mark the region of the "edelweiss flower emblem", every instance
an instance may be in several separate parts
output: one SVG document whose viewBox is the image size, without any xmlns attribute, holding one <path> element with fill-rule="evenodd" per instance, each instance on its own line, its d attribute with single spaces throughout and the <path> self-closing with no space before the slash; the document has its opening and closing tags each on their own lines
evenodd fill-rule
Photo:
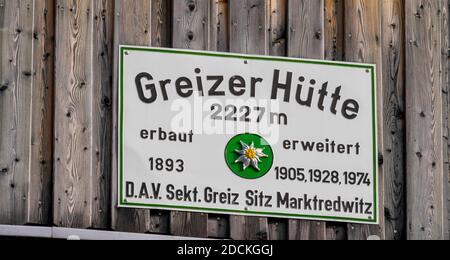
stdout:
<svg viewBox="0 0 450 260">
<path fill-rule="evenodd" d="M 255 147 L 254 143 L 251 143 L 251 145 L 247 145 L 247 144 L 241 141 L 240 143 L 242 147 L 242 150 L 236 150 L 235 152 L 239 154 L 241 156 L 234 162 L 237 163 L 242 163 L 243 165 L 243 170 L 245 170 L 250 166 L 257 170 L 258 171 L 260 171 L 259 164 L 260 162 L 261 164 L 261 158 L 266 158 L 269 156 L 263 153 L 264 149 Z"/>
</svg>

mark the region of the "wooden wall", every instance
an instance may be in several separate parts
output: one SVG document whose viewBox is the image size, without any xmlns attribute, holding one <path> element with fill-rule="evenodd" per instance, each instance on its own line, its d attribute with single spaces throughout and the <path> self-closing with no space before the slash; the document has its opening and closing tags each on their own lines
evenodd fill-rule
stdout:
<svg viewBox="0 0 450 260">
<path fill-rule="evenodd" d="M 0 224 L 40 225 L 219 238 L 246 239 L 315 239 L 348 240 L 373 238 L 390 239 L 448 239 L 449 165 L 449 86 L 449 0 L 139 0 L 0 0 Z M 219 215 L 116 208 L 116 159 L 117 107 L 117 48 L 119 44 L 172 47 L 177 48 L 374 63 L 378 68 L 380 176 L 381 180 L 380 209 L 384 217 L 379 226 L 374 226 Z"/>
</svg>

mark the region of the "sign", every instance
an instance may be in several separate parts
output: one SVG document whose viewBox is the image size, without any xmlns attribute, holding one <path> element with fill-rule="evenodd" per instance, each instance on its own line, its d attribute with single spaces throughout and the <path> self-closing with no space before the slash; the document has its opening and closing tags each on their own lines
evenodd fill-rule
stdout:
<svg viewBox="0 0 450 260">
<path fill-rule="evenodd" d="M 333 221 L 372 224 L 379 223 L 377 163 L 376 69 L 374 65 L 194 51 L 126 46 L 120 46 L 119 53 L 119 163 L 119 207 L 143 208 L 267 217 Z"/>
</svg>

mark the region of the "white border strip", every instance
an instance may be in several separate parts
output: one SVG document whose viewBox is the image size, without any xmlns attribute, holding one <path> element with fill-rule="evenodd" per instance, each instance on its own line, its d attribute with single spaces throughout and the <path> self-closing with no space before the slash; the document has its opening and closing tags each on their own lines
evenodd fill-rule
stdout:
<svg viewBox="0 0 450 260">
<path fill-rule="evenodd" d="M 142 234 L 106 231 L 89 230 L 52 227 L 40 227 L 22 226 L 0 225 L 0 236 L 11 237 L 34 238 L 60 239 L 83 240 L 145 240 L 149 241 L 154 240 L 199 240 L 199 238 L 178 237 L 165 235 Z"/>
</svg>

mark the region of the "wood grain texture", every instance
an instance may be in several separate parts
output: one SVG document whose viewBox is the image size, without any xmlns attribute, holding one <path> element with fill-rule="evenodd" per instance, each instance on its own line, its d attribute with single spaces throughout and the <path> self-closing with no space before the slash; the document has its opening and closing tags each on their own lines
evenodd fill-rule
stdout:
<svg viewBox="0 0 450 260">
<path fill-rule="evenodd" d="M 442 34 L 441 38 L 442 44 L 442 65 L 445 67 L 442 69 L 443 73 L 442 75 L 445 83 L 443 86 L 444 90 L 443 91 L 444 130 L 447 129 L 444 133 L 444 141 L 448 142 L 443 144 L 444 148 L 444 162 L 446 159 L 446 164 L 444 164 L 444 172 L 447 171 L 449 175 L 448 176 L 448 183 L 446 191 L 447 202 L 446 207 L 447 205 L 447 234 L 445 239 L 450 240 L 450 146 L 449 148 L 450 142 L 450 92 L 449 94 L 450 88 L 450 21 L 449 23 L 450 15 L 450 0 L 444 0 L 443 9 L 442 29 Z"/>
<path fill-rule="evenodd" d="M 345 24 L 346 36 L 345 49 L 346 61 L 366 63 L 372 63 L 377 65 L 377 72 L 378 112 L 378 146 L 380 154 L 384 152 L 383 137 L 383 105 L 382 77 L 381 77 L 383 68 L 382 63 L 381 38 L 381 1 L 363 0 L 345 0 L 345 15 L 346 19 Z M 378 205 L 377 209 L 380 217 L 380 225 L 376 226 L 350 224 L 348 227 L 348 238 L 351 240 L 365 240 L 371 236 L 377 236 L 382 239 L 385 239 L 384 224 L 384 191 L 383 187 L 384 181 L 385 165 L 380 165 L 378 175 L 379 190 L 378 199 Z"/>
<path fill-rule="evenodd" d="M 254 54 L 264 55 L 269 53 L 269 43 L 268 2 L 263 0 L 229 0 L 230 20 L 230 51 L 235 53 Z M 230 235 L 233 240 L 267 240 L 269 231 L 268 222 L 267 218 L 236 216 L 230 216 Z"/>
<path fill-rule="evenodd" d="M 289 1 L 288 14 L 289 14 L 288 23 L 288 56 L 293 57 L 323 59 L 324 57 L 324 9 L 324 0 L 308 1 L 310 0 L 297 0 L 295 1 Z"/>
<path fill-rule="evenodd" d="M 314 1 L 300 0 L 298 1 L 289 1 L 288 32 L 288 56 L 305 58 L 324 59 L 325 51 L 325 46 L 323 34 L 324 32 L 324 0 Z M 288 228 L 289 232 L 289 239 L 294 240 L 326 240 L 326 223 L 324 222 L 289 220 Z"/>
<path fill-rule="evenodd" d="M 269 54 L 272 56 L 287 56 L 287 20 L 288 0 L 270 0 L 269 3 L 269 17 L 270 21 L 269 46 Z"/>
<path fill-rule="evenodd" d="M 444 162 L 443 167 L 443 171 L 447 178 L 447 184 L 450 179 L 447 174 L 450 174 L 449 159 L 449 149 L 448 145 L 449 135 L 449 102 L 450 66 L 449 48 L 450 36 L 449 11 L 450 7 L 450 0 L 443 0 L 442 6 L 441 45 L 441 75 L 443 92 L 442 90 L 443 128 L 443 158 Z M 446 233 L 443 239 L 450 240 L 450 224 L 448 220 L 450 215 L 449 212 L 450 208 L 446 200 L 450 193 L 450 186 L 444 184 L 445 189 L 444 202 L 444 212 L 445 214 L 444 219 L 448 219 L 444 222 L 444 230 Z"/>
<path fill-rule="evenodd" d="M 324 24 L 324 31 L 325 59 L 330 60 L 336 60 L 340 61 L 343 60 L 344 54 L 344 0 L 325 0 L 324 5 L 325 5 Z"/>
<path fill-rule="evenodd" d="M 268 2 L 263 0 L 229 0 L 230 20 L 230 51 L 235 53 L 256 54 L 263 55 L 268 54 L 268 15 Z"/>
<path fill-rule="evenodd" d="M 146 46 L 150 46 L 152 42 L 151 35 L 151 26 L 152 22 L 151 17 L 151 0 L 115 0 L 114 45 L 114 63 L 115 67 L 114 86 L 118 85 L 118 49 L 119 45 L 124 44 Z M 114 153 L 113 160 L 113 171 L 112 186 L 114 190 L 112 198 L 112 229 L 118 231 L 142 233 L 149 233 L 151 230 L 151 214 L 149 210 L 117 208 L 118 202 L 118 196 L 117 191 L 118 183 L 117 181 L 118 177 L 117 164 L 118 155 Z M 113 129 L 114 133 L 113 146 L 114 151 L 118 150 L 118 117 L 118 98 L 117 87 L 113 88 L 113 100 L 114 104 L 113 117 Z"/>
<path fill-rule="evenodd" d="M 406 93 L 407 119 L 407 202 L 408 239 L 444 239 L 446 232 L 445 227 L 446 217 L 444 196 L 448 172 L 443 173 L 443 142 L 442 83 L 442 78 L 440 72 L 442 64 L 441 51 L 442 1 L 426 1 L 412 0 L 405 2 L 406 6 L 405 16 L 406 20 L 406 84 L 409 88 Z"/>
<path fill-rule="evenodd" d="M 324 51 L 325 53 L 324 58 L 327 60 L 342 61 L 344 58 L 344 44 L 345 40 L 344 31 L 344 0 L 325 0 L 324 3 L 325 12 L 324 17 Z M 347 225 L 343 223 L 338 223 L 328 222 L 326 225 L 326 240 L 347 240 Z"/>
<path fill-rule="evenodd" d="M 210 29 L 210 45 L 209 49 L 212 51 L 227 52 L 229 51 L 229 21 L 228 0 L 213 0 L 210 6 L 211 10 L 210 15 L 211 22 Z"/>
<path fill-rule="evenodd" d="M 172 33 L 172 2 L 160 0 L 115 0 L 115 26 L 114 30 L 115 70 L 116 74 L 118 70 L 118 63 L 117 56 L 118 46 L 122 44 L 127 45 L 171 47 Z M 166 211 L 117 208 L 117 175 L 117 155 L 115 152 L 112 158 L 112 171 L 113 175 L 112 182 L 113 191 L 112 202 L 112 229 L 120 231 L 142 233 L 151 233 L 168 234 L 170 231 L 170 214 Z M 113 100 L 114 104 L 113 121 L 113 136 L 117 136 L 118 131 L 117 108 L 117 88 L 113 88 Z M 117 138 L 113 138 L 113 149 L 117 152 Z M 114 79 L 114 86 L 118 86 L 117 80 L 119 75 L 115 74 Z"/>
<path fill-rule="evenodd" d="M 210 20 L 209 51 L 229 52 L 229 21 L 228 0 L 212 0 L 210 4 Z M 230 238 L 230 224 L 229 215 L 208 214 L 208 237 L 213 238 Z"/>
<path fill-rule="evenodd" d="M 51 220 L 51 191 L 53 122 L 53 42 L 54 32 L 53 28 L 54 2 L 49 0 L 41 1 L 1 1 L 0 2 L 0 210 L 0 224 L 28 224 L 49 225 Z"/>
<path fill-rule="evenodd" d="M 383 135 L 384 143 L 384 186 L 385 198 L 384 202 L 385 214 L 385 232 L 387 240 L 400 240 L 404 238 L 406 233 L 406 220 L 405 213 L 406 207 L 405 190 L 406 174 L 405 170 L 406 166 L 405 159 L 405 98 L 404 69 L 405 52 L 404 49 L 404 0 L 384 0 L 382 3 L 382 52 L 383 61 L 382 65 L 383 85 L 383 125 L 384 131 Z"/>
<path fill-rule="evenodd" d="M 173 0 L 173 47 L 184 49 L 207 50 L 210 48 L 210 39 L 211 27 L 215 25 L 211 22 L 210 15 L 212 2 L 205 0 Z M 181 236 L 208 237 L 208 214 L 184 212 L 171 212 L 171 234 Z"/>
<path fill-rule="evenodd" d="M 268 55 L 275 56 L 287 56 L 287 17 L 288 0 L 269 0 L 267 4 L 268 18 L 268 28 L 269 32 L 268 39 L 269 43 L 268 44 Z M 268 218 L 268 240 L 288 240 L 288 220 L 284 219 Z"/>
<path fill-rule="evenodd" d="M 55 225 L 64 227 L 83 228 L 109 228 L 110 195 L 109 180 L 110 176 L 111 128 L 111 115 L 112 45 L 113 7 L 111 1 L 57 0 L 56 10 L 55 110 L 55 120 L 54 205 L 53 220 Z"/>
</svg>

